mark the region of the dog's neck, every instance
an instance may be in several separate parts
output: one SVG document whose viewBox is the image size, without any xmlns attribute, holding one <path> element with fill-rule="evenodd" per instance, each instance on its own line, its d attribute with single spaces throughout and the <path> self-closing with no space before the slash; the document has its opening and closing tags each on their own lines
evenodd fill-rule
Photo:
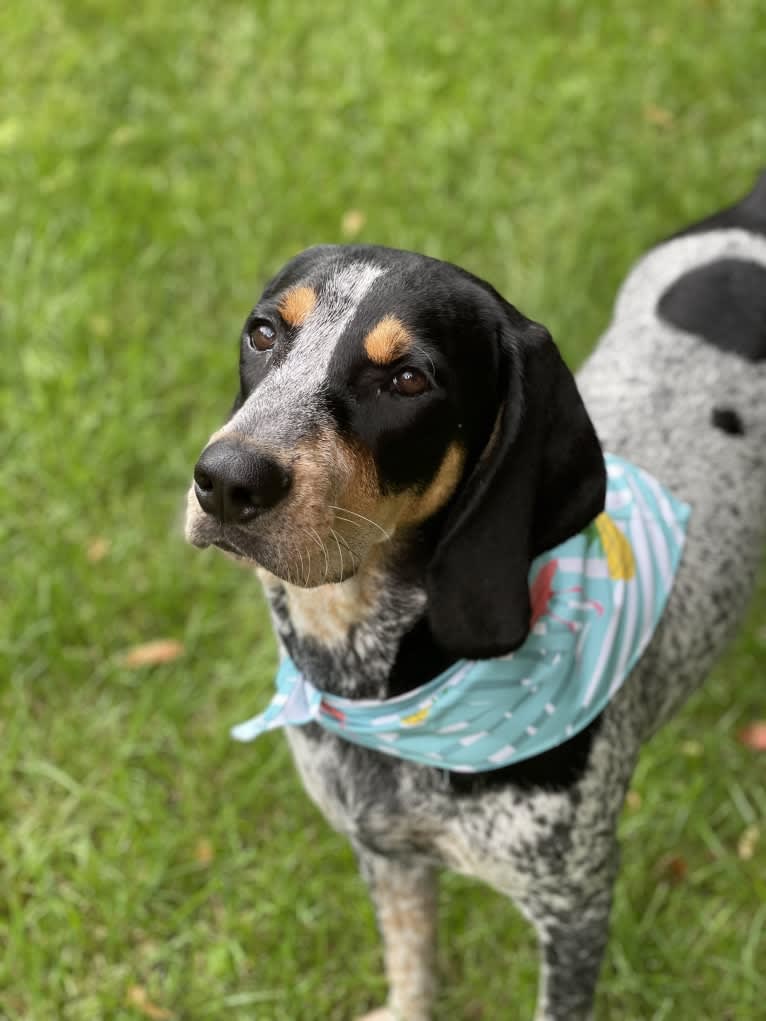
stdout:
<svg viewBox="0 0 766 1021">
<path fill-rule="evenodd" d="M 306 676 L 319 688 L 330 693 L 353 698 L 388 698 L 422 684 L 448 665 L 452 660 L 434 645 L 424 616 L 426 601 L 423 565 L 412 571 L 412 547 L 405 550 L 392 545 L 375 549 L 352 577 L 340 583 L 304 588 L 291 585 L 264 571 L 259 572 L 270 603 L 276 631 L 282 647 Z M 404 562 L 410 567 L 406 574 L 401 570 Z"/>
</svg>

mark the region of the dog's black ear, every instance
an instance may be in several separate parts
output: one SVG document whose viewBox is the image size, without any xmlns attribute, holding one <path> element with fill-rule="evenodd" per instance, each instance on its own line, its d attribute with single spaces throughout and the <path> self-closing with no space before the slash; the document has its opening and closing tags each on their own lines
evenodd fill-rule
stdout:
<svg viewBox="0 0 766 1021">
<path fill-rule="evenodd" d="M 427 575 L 429 625 L 438 643 L 457 656 L 483 659 L 506 653 L 521 645 L 528 634 L 530 618 L 529 573 L 532 559 L 582 530 L 604 509 L 606 474 L 601 448 L 572 376 L 547 331 L 504 303 L 504 321 L 496 328 L 499 347 L 499 407 L 493 435 L 450 508 Z"/>
</svg>

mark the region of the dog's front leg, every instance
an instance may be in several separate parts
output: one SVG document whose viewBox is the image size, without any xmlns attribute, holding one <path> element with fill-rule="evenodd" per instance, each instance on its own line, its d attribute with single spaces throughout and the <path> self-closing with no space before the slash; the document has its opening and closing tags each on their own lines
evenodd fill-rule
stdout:
<svg viewBox="0 0 766 1021">
<path fill-rule="evenodd" d="M 383 941 L 386 976 L 390 987 L 387 1006 L 367 1015 L 358 1021 L 430 1021 L 436 985 L 437 880 L 436 871 L 428 866 L 387 858 L 357 848 L 361 872 L 371 892 Z"/>
<path fill-rule="evenodd" d="M 550 885 L 541 885 L 523 906 L 524 912 L 533 923 L 537 932 L 541 959 L 538 1001 L 535 1021 L 588 1021 L 592 1018 L 596 986 L 607 940 L 613 885 L 617 870 L 618 851 L 616 843 L 607 859 L 590 863 L 586 874 L 558 876 Z"/>
</svg>

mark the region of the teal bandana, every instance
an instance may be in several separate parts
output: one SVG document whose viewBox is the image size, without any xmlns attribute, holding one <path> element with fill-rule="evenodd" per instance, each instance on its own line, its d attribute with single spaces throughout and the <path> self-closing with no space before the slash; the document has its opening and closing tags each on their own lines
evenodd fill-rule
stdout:
<svg viewBox="0 0 766 1021">
<path fill-rule="evenodd" d="M 283 659 L 276 678 L 277 693 L 264 712 L 232 729 L 234 739 L 249 742 L 268 730 L 314 722 L 348 740 L 389 755 L 459 772 L 478 772 L 503 767 L 541 753 L 569 739 L 598 715 L 620 688 L 652 636 L 666 604 L 680 560 L 690 510 L 643 470 L 613 455 L 606 455 L 608 485 L 605 511 L 581 533 L 535 559 L 530 570 L 531 618 L 529 635 L 519 650 L 492 660 L 460 661 L 427 683 L 399 697 L 386 700 L 354 700 L 323 693 L 301 674 L 290 658 Z"/>
</svg>

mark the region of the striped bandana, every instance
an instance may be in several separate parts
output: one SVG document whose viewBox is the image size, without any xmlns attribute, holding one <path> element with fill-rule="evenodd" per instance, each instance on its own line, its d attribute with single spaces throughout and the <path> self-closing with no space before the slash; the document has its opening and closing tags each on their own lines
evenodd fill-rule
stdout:
<svg viewBox="0 0 766 1021">
<path fill-rule="evenodd" d="M 323 693 L 302 675 L 289 657 L 282 660 L 276 679 L 277 692 L 264 712 L 232 729 L 233 738 L 247 742 L 272 729 L 314 722 L 348 740 L 386 754 L 458 772 L 479 772 L 503 767 L 541 753 L 564 742 L 589 724 L 614 697 L 651 639 L 668 598 L 681 556 L 690 510 L 643 470 L 613 455 L 605 455 L 608 483 L 605 511 L 582 532 L 537 558 L 530 569 L 531 630 L 523 645 L 510 655 L 488 660 L 460 660 L 426 684 L 389 700 L 354 700 Z"/>
</svg>

